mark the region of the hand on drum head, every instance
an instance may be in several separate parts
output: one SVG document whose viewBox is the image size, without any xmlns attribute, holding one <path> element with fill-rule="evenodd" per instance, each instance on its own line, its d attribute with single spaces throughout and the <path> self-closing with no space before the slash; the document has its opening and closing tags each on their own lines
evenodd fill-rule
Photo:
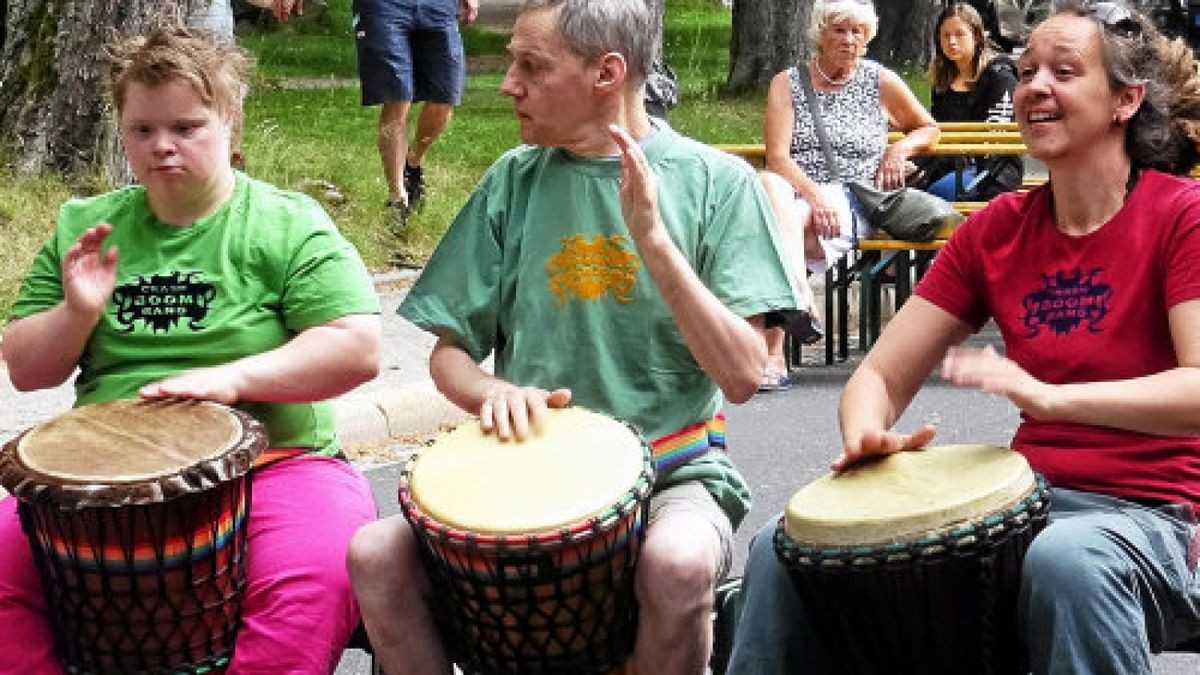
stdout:
<svg viewBox="0 0 1200 675">
<path fill-rule="evenodd" d="M 921 449 L 931 441 L 937 431 L 933 424 L 927 424 L 909 435 L 892 430 L 865 430 L 855 438 L 843 438 L 844 446 L 842 454 L 831 463 L 831 469 L 836 472 L 840 472 L 869 457 L 893 454 L 897 452 Z"/>
<path fill-rule="evenodd" d="M 238 368 L 227 365 L 185 371 L 162 380 L 142 386 L 138 394 L 145 399 L 181 398 L 205 400 L 231 405 L 239 401 L 241 376 Z"/>
<path fill-rule="evenodd" d="M 505 382 L 500 382 L 487 391 L 480 408 L 480 423 L 485 433 L 494 432 L 500 440 L 514 439 L 519 441 L 529 437 L 531 429 L 540 427 L 544 424 L 547 408 L 564 408 L 570 403 L 572 394 L 569 389 L 561 388 L 551 392 L 535 387 L 521 387 Z"/>
<path fill-rule="evenodd" d="M 70 309 L 97 317 L 103 310 L 115 287 L 117 257 L 118 253 L 115 246 L 102 251 L 103 240 L 112 232 L 111 224 L 101 222 L 83 232 L 68 250 L 63 258 L 61 271 L 65 303 Z"/>
<path fill-rule="evenodd" d="M 1033 377 L 1013 361 L 999 354 L 990 345 L 983 348 L 951 347 L 942 362 L 942 378 L 957 385 L 977 388 L 985 392 L 1003 395 L 1008 398 L 1024 412 L 1035 417 L 1042 417 L 1052 406 L 1051 399 L 1055 388 Z"/>
</svg>

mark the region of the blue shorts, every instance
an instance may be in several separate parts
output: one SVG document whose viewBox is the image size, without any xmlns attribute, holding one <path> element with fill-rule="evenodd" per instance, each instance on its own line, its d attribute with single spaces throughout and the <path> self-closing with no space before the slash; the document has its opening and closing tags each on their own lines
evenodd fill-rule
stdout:
<svg viewBox="0 0 1200 675">
<path fill-rule="evenodd" d="M 396 101 L 424 101 L 456 105 L 461 102 L 465 81 L 465 56 L 457 20 L 458 0 L 353 0 L 353 27 L 356 45 L 362 105 L 373 105 Z"/>
</svg>

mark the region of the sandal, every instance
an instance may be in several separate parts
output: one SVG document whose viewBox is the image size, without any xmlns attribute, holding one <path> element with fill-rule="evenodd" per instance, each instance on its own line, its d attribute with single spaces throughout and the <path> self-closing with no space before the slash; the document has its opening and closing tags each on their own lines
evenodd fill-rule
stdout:
<svg viewBox="0 0 1200 675">
<path fill-rule="evenodd" d="M 787 391 L 792 385 L 789 373 L 768 369 L 764 371 L 762 380 L 758 388 L 759 392 Z"/>
</svg>

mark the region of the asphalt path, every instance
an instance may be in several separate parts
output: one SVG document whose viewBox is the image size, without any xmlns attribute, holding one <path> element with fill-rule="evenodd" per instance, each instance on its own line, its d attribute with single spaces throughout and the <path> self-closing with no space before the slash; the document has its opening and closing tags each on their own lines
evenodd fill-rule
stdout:
<svg viewBox="0 0 1200 675">
<path fill-rule="evenodd" d="M 737 534 L 734 574 L 741 573 L 751 536 L 765 523 L 778 515 L 789 497 L 801 486 L 826 473 L 839 445 L 836 409 L 840 393 L 854 363 L 834 366 L 807 366 L 797 372 L 797 384 L 791 390 L 755 396 L 748 404 L 727 407 L 729 450 L 753 489 L 755 505 Z M 906 430 L 931 420 L 938 424 L 937 444 L 978 443 L 1006 445 L 1019 421 L 1014 408 L 1002 397 L 961 389 L 942 382 L 934 377 L 927 382 L 897 426 Z M 398 464 L 368 470 L 382 513 L 397 513 L 395 492 L 399 476 Z M 1200 655 L 1166 654 L 1154 658 L 1154 672 L 1158 675 L 1194 675 L 1200 671 Z M 361 652 L 349 651 L 337 675 L 369 673 L 369 661 Z M 975 340 L 983 342 L 993 338 L 986 332 Z"/>
</svg>

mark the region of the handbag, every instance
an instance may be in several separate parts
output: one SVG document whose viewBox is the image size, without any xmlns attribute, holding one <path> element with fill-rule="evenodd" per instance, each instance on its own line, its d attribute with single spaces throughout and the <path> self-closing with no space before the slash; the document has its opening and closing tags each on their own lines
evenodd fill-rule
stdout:
<svg viewBox="0 0 1200 675">
<path fill-rule="evenodd" d="M 860 203 L 865 216 L 872 226 L 883 230 L 895 239 L 917 242 L 926 242 L 935 239 L 941 230 L 951 228 L 965 219 L 952 205 L 937 196 L 919 189 L 906 187 L 894 190 L 882 190 L 869 183 L 859 180 L 846 182 L 846 187 L 853 193 Z"/>
<path fill-rule="evenodd" d="M 859 180 L 845 182 L 846 187 L 860 203 L 864 215 L 871 226 L 884 231 L 893 238 L 908 241 L 924 242 L 934 239 L 942 228 L 952 227 L 964 219 L 952 205 L 939 197 L 915 188 L 902 187 L 894 190 L 882 190 L 869 183 Z M 797 68 L 800 81 L 804 88 L 815 129 L 830 175 L 840 176 L 838 164 L 831 148 L 814 89 L 808 75 L 807 68 L 802 66 Z"/>
</svg>

